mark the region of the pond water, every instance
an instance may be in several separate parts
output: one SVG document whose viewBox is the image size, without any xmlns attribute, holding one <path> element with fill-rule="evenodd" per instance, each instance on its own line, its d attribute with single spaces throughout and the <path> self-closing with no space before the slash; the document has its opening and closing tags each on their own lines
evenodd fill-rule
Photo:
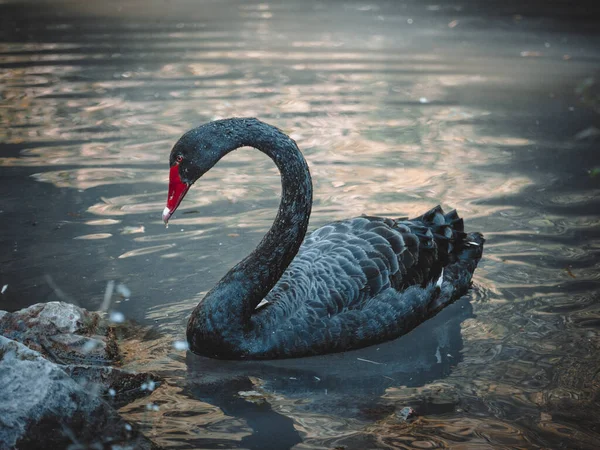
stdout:
<svg viewBox="0 0 600 450">
<path fill-rule="evenodd" d="M 100 307 L 110 281 L 118 287 L 111 307 L 151 330 L 125 339 L 126 368 L 153 370 L 167 379 L 152 395 L 120 410 L 126 419 L 137 422 L 151 439 L 165 448 L 331 449 L 404 448 L 598 448 L 600 437 L 600 156 L 600 37 L 597 19 L 600 8 L 576 10 L 567 2 L 541 2 L 407 1 L 403 2 L 287 1 L 258 3 L 242 1 L 127 0 L 123 2 L 1 2 L 0 215 L 2 221 L 0 286 L 8 285 L 0 297 L 1 309 L 15 310 L 39 302 L 63 300 L 94 310 Z M 255 149 L 243 149 L 229 155 L 192 188 L 167 230 L 160 220 L 167 191 L 169 150 L 183 132 L 206 121 L 233 116 L 255 116 L 284 130 L 296 140 L 310 166 L 316 192 L 310 228 L 365 213 L 395 217 L 419 215 L 437 204 L 460 211 L 469 231 L 482 230 L 488 241 L 470 294 L 404 337 L 384 345 L 327 357 L 260 363 L 212 361 L 177 350 L 191 309 L 225 272 L 255 247 L 275 216 L 280 190 L 279 176 L 271 161 Z M 408 424 L 401 420 L 400 411 L 409 405 L 419 416 Z"/>
</svg>

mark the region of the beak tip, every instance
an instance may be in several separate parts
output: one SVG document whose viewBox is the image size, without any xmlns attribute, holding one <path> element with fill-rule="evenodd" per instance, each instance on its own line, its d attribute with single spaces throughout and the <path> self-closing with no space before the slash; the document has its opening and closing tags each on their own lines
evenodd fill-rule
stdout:
<svg viewBox="0 0 600 450">
<path fill-rule="evenodd" d="M 162 213 L 162 219 L 166 226 L 168 224 L 168 220 L 169 220 L 172 214 L 169 208 L 167 207 L 165 207 Z"/>
</svg>

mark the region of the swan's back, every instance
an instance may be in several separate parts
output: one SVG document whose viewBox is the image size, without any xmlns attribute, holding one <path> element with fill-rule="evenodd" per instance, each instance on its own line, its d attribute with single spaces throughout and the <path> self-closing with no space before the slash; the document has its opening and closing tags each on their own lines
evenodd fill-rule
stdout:
<svg viewBox="0 0 600 450">
<path fill-rule="evenodd" d="M 329 224 L 316 230 L 306 237 L 297 255 L 252 318 L 247 350 L 257 357 L 297 357 L 359 348 L 396 337 L 407 332 L 465 293 L 469 287 L 472 274 L 481 256 L 484 240 L 478 232 L 468 236 L 463 233 L 462 219 L 453 211 L 445 215 L 439 206 L 413 220 L 393 219 L 365 216 Z"/>
</svg>

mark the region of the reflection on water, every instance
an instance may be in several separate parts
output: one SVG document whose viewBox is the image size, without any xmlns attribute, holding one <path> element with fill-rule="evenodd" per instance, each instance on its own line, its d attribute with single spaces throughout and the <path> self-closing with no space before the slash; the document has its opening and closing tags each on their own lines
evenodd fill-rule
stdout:
<svg viewBox="0 0 600 450">
<path fill-rule="evenodd" d="M 357 2 L 170 2 L 129 0 L 118 4 L 26 4 L 4 2 L 0 7 L 3 26 L 0 65 L 3 105 L 0 109 L 0 214 L 3 219 L 1 285 L 9 284 L 1 308 L 16 309 L 41 301 L 68 300 L 94 310 L 100 306 L 108 280 L 125 284 L 131 291 L 130 301 L 116 300 L 113 307 L 156 332 L 126 340 L 128 368 L 158 371 L 168 381 L 149 397 L 122 408 L 126 418 L 140 422 L 150 437 L 165 448 L 532 448 L 596 448 L 598 436 L 599 264 L 600 160 L 597 153 L 599 116 L 597 7 L 582 13 L 563 3 L 521 5 L 513 2 Z M 183 131 L 206 121 L 229 116 L 255 116 L 278 126 L 295 139 L 308 160 L 316 189 L 311 227 L 358 214 L 417 215 L 438 203 L 461 211 L 469 229 L 483 231 L 489 241 L 470 296 L 397 341 L 354 353 L 280 363 L 228 363 L 187 356 L 172 344 L 182 340 L 188 313 L 225 271 L 253 249 L 275 216 L 280 188 L 279 176 L 270 159 L 248 148 L 231 154 L 194 186 L 167 231 L 160 219 L 166 195 L 168 151 Z M 419 418 L 406 424 L 397 414 L 405 405 L 416 409 Z"/>
</svg>

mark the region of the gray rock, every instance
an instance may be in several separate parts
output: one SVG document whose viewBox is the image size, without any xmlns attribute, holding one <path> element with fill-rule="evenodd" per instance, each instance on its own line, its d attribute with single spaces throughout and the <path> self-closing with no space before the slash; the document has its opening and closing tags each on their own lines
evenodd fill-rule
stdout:
<svg viewBox="0 0 600 450">
<path fill-rule="evenodd" d="M 0 335 L 4 336 L 24 344 L 34 350 L 39 352 L 48 359 L 59 364 L 70 364 L 111 365 L 117 363 L 120 358 L 113 328 L 97 314 L 64 302 L 50 302 L 45 304 L 36 304 L 16 312 L 3 314 L 0 318 Z"/>
<path fill-rule="evenodd" d="M 95 313 L 91 313 L 77 306 L 63 302 L 48 302 L 50 303 L 36 304 L 14 313 L 26 318 L 28 328 L 34 330 L 42 328 L 47 332 L 53 330 L 55 334 L 60 334 L 81 332 L 85 324 L 94 320 Z"/>
<path fill-rule="evenodd" d="M 113 447 L 143 449 L 157 448 L 130 425 L 121 419 L 113 408 L 101 398 L 86 390 L 57 365 L 47 360 L 39 353 L 13 340 L 0 336 L 0 449 L 23 448 L 65 448 L 70 445 L 93 445 L 98 448 Z M 72 330 L 67 325 L 66 330 Z"/>
<path fill-rule="evenodd" d="M 120 363 L 120 353 L 116 337 L 117 329 L 98 314 L 64 302 L 37 304 L 14 313 L 0 312 L 0 337 L 0 450 L 7 448 L 86 448 L 91 445 L 95 448 L 158 448 L 120 418 L 115 409 L 137 398 L 148 394 L 160 384 L 160 378 L 147 373 L 131 373 L 112 366 Z"/>
</svg>

